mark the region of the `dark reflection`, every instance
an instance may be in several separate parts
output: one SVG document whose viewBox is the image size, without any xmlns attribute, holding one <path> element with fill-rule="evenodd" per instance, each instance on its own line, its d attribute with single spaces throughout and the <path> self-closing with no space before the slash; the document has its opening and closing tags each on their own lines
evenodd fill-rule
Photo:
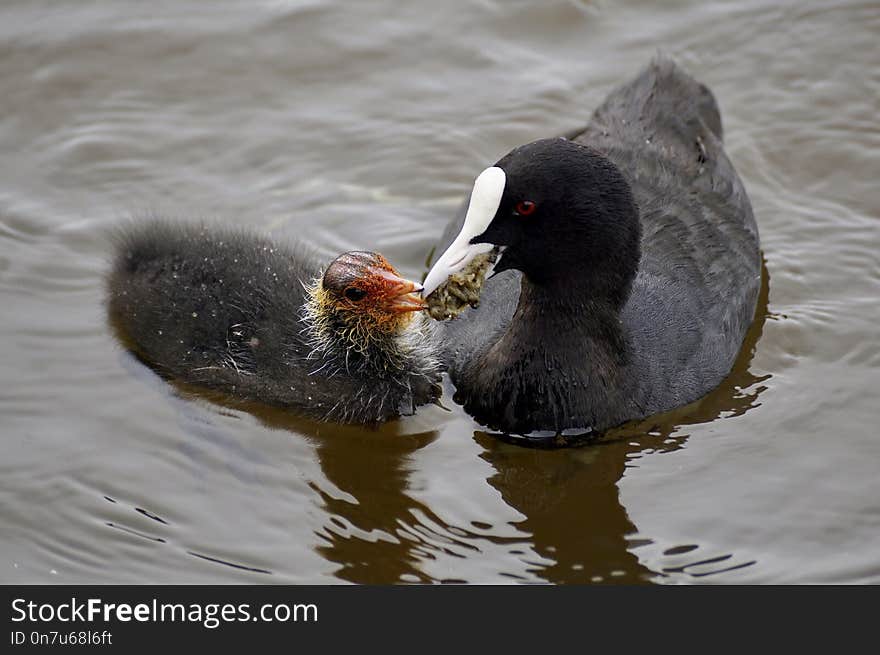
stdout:
<svg viewBox="0 0 880 655">
<path fill-rule="evenodd" d="M 317 548 L 323 556 L 341 566 L 335 575 L 350 582 L 379 584 L 401 581 L 430 581 L 419 569 L 419 560 L 424 558 L 418 537 L 409 527 L 414 521 L 412 511 L 418 509 L 429 515 L 434 514 L 407 494 L 408 480 L 407 458 L 415 451 L 433 441 L 437 434 L 433 432 L 409 436 L 365 434 L 361 431 L 351 435 L 327 434 L 318 439 L 317 452 L 324 475 L 338 487 L 356 498 L 358 505 L 320 493 L 330 519 L 321 535 L 325 544 Z M 370 533 L 374 541 L 351 534 L 334 516 L 340 516 L 356 528 Z"/>
<path fill-rule="evenodd" d="M 401 523 L 406 525 L 412 521 L 411 511 L 418 503 L 406 494 L 407 480 L 406 457 L 434 435 L 418 435 L 418 437 L 384 439 L 378 444 L 370 444 L 362 438 L 348 439 L 327 438 L 318 446 L 318 454 L 324 474 L 339 487 L 356 498 L 359 504 L 332 498 L 321 491 L 325 509 L 331 518 L 321 536 L 326 544 L 316 548 L 323 556 L 341 566 L 336 575 L 351 582 L 364 583 L 389 583 L 403 580 L 426 581 L 419 568 L 414 542 L 400 537 Z M 348 534 L 344 525 L 335 525 L 333 516 L 342 516 L 352 525 L 373 535 L 376 540 L 372 541 Z"/>
<path fill-rule="evenodd" d="M 327 559 L 341 566 L 334 574 L 343 580 L 364 584 L 385 584 L 397 582 L 432 582 L 430 578 L 419 570 L 419 561 L 430 556 L 431 545 L 423 540 L 420 532 L 412 527 L 416 522 L 413 512 L 420 512 L 438 523 L 443 523 L 429 508 L 415 500 L 407 493 L 409 472 L 408 460 L 413 453 L 433 442 L 439 434 L 436 430 L 406 435 L 399 421 L 391 421 L 375 429 L 352 426 L 317 423 L 290 415 L 279 409 L 253 404 L 235 404 L 236 408 L 249 412 L 270 428 L 283 429 L 303 435 L 313 443 L 323 474 L 332 484 L 351 498 L 339 497 L 313 482 L 309 484 L 320 497 L 325 517 L 323 528 L 315 533 L 320 543 L 315 549 Z"/>
<path fill-rule="evenodd" d="M 639 545 L 626 537 L 638 531 L 619 500 L 618 483 L 629 463 L 645 452 L 671 452 L 681 447 L 688 435 L 681 433 L 681 428 L 741 414 L 758 405 L 758 396 L 766 388 L 762 383 L 770 376 L 758 377 L 750 371 L 751 362 L 768 316 L 769 273 L 762 262 L 762 285 L 754 320 L 731 373 L 716 390 L 692 405 L 610 431 L 601 442 L 579 448 L 551 450 L 527 448 L 501 441 L 485 433 L 477 432 L 474 437 L 484 449 L 483 458 L 492 464 L 497 473 L 488 480 L 509 504 L 527 517 L 518 527 L 533 535 L 534 550 L 555 564 L 535 569 L 535 574 L 553 583 L 627 583 L 642 582 L 662 573 L 649 571 L 639 564 L 633 549 Z"/>
<path fill-rule="evenodd" d="M 618 582 L 632 583 L 644 580 L 648 574 L 629 551 L 625 535 L 636 531 L 619 501 L 616 484 L 626 466 L 626 455 L 632 448 L 620 442 L 576 449 L 547 450 L 521 447 L 500 441 L 479 432 L 475 437 L 485 450 L 482 457 L 492 464 L 497 473 L 487 481 L 500 492 L 505 501 L 528 517 L 517 527 L 531 534 L 534 551 L 555 563 L 532 571 L 540 577 L 554 583 Z"/>
</svg>

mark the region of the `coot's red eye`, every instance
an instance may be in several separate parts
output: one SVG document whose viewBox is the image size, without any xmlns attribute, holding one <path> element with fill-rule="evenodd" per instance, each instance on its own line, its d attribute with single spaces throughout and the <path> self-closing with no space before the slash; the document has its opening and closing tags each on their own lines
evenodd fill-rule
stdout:
<svg viewBox="0 0 880 655">
<path fill-rule="evenodd" d="M 537 206 L 533 201 L 527 200 L 519 202 L 516 206 L 516 213 L 523 216 L 527 216 L 531 214 L 536 210 Z"/>
</svg>

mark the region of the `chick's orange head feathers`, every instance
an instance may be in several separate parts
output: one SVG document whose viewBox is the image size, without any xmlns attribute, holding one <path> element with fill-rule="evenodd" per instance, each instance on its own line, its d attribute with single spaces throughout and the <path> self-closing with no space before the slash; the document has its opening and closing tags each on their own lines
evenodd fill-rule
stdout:
<svg viewBox="0 0 880 655">
<path fill-rule="evenodd" d="M 364 251 L 352 251 L 340 255 L 329 265 L 322 279 L 322 286 L 329 295 L 331 300 L 339 310 L 361 311 L 372 314 L 378 319 L 383 315 L 395 316 L 401 314 L 425 309 L 425 304 L 417 294 L 422 288 L 420 284 L 402 278 L 388 261 L 382 256 L 376 253 Z"/>
</svg>

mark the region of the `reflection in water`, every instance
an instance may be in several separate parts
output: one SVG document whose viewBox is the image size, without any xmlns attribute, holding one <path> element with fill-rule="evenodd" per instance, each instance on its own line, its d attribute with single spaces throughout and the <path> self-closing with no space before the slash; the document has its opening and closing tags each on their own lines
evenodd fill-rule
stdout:
<svg viewBox="0 0 880 655">
<path fill-rule="evenodd" d="M 548 450 L 525 448 L 499 441 L 479 432 L 476 438 L 485 450 L 482 457 L 491 463 L 497 472 L 487 481 L 500 492 L 505 502 L 527 516 L 518 528 L 531 535 L 532 546 L 537 553 L 553 563 L 531 572 L 553 583 L 623 582 L 631 583 L 646 579 L 647 573 L 629 550 L 626 535 L 636 531 L 619 501 L 616 483 L 624 471 L 628 446 L 619 442 L 573 449 Z"/>
<path fill-rule="evenodd" d="M 427 582 L 432 581 L 420 571 L 418 563 L 428 555 L 421 532 L 426 527 L 414 524 L 414 515 L 420 514 L 440 523 L 432 511 L 407 493 L 409 473 L 408 462 L 411 455 L 437 439 L 438 432 L 403 433 L 400 422 L 390 422 L 371 430 L 363 427 L 315 423 L 289 415 L 278 409 L 259 406 L 245 407 L 267 426 L 305 434 L 315 446 L 319 465 L 330 486 L 312 481 L 310 485 L 320 499 L 322 510 L 326 516 L 321 529 L 317 531 L 319 544 L 316 548 L 326 559 L 340 565 L 335 575 L 343 580 L 364 584 L 378 584 L 402 581 Z"/>
<path fill-rule="evenodd" d="M 751 360 L 768 316 L 769 276 L 765 264 L 756 317 L 732 372 L 714 392 L 690 406 L 610 431 L 600 443 L 582 447 L 551 450 L 522 447 L 478 431 L 473 436 L 483 451 L 481 457 L 494 468 L 487 482 L 500 493 L 503 501 L 526 517 L 516 527 L 529 538 L 514 540 L 481 535 L 532 562 L 523 571 L 552 583 L 642 583 L 664 572 L 647 570 L 632 551 L 640 545 L 629 536 L 637 532 L 619 499 L 618 482 L 631 462 L 646 453 L 675 451 L 684 443 L 683 427 L 741 414 L 756 405 L 765 378 L 750 373 Z M 375 430 L 344 426 L 315 424 L 273 408 L 250 405 L 234 405 L 251 413 L 268 426 L 306 435 L 315 446 L 319 464 L 330 485 L 311 483 L 325 515 L 316 548 L 324 558 L 339 565 L 335 575 L 343 580 L 359 583 L 427 582 L 436 580 L 424 571 L 420 563 L 436 557 L 438 548 L 448 555 L 463 557 L 477 550 L 475 535 L 463 526 L 450 526 L 409 492 L 410 463 L 413 455 L 439 437 L 438 431 L 404 434 L 401 422 L 391 422 Z M 744 565 L 719 559 L 716 571 Z M 709 563 L 698 560 L 678 567 L 685 573 L 689 566 Z M 534 563 L 536 553 L 546 563 Z M 513 579 L 524 576 L 503 572 Z M 681 547 L 681 555 L 693 549 Z"/>
<path fill-rule="evenodd" d="M 386 437 L 361 433 L 356 435 L 329 435 L 319 440 L 317 452 L 323 472 L 328 479 L 355 499 L 334 498 L 319 489 L 329 520 L 320 536 L 325 543 L 317 548 L 327 559 L 341 565 L 336 575 L 344 580 L 360 583 L 389 583 L 402 580 L 427 582 L 417 563 L 426 556 L 419 547 L 419 534 L 411 527 L 414 509 L 431 515 L 431 511 L 407 495 L 408 472 L 407 461 L 412 453 L 428 444 L 436 437 L 436 433 Z"/>
</svg>

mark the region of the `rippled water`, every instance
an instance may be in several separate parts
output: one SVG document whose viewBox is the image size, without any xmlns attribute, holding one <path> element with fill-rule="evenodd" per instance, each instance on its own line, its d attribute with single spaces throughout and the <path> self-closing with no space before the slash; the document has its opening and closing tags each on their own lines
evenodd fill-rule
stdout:
<svg viewBox="0 0 880 655">
<path fill-rule="evenodd" d="M 0 436 L 0 582 L 250 582 L 540 581 L 563 582 L 880 582 L 880 408 L 880 293 L 880 130 L 880 7 L 874 2 L 614 2 L 344 3 L 324 0 L 204 3 L 21 2 L 0 7 Z M 433 407 L 376 431 L 306 424 L 265 408 L 228 408 L 164 383 L 123 351 L 111 337 L 102 308 L 102 276 L 109 258 L 106 231 L 133 214 L 160 213 L 186 220 L 209 217 L 310 240 L 329 254 L 352 248 L 378 248 L 410 276 L 424 273 L 426 257 L 476 173 L 513 146 L 579 126 L 613 86 L 634 74 L 661 48 L 714 90 L 721 105 L 729 153 L 752 196 L 767 267 L 759 315 L 732 375 L 698 405 L 617 432 L 602 445 L 554 451 L 521 448 L 484 434 L 457 407 L 450 413 Z"/>
</svg>

